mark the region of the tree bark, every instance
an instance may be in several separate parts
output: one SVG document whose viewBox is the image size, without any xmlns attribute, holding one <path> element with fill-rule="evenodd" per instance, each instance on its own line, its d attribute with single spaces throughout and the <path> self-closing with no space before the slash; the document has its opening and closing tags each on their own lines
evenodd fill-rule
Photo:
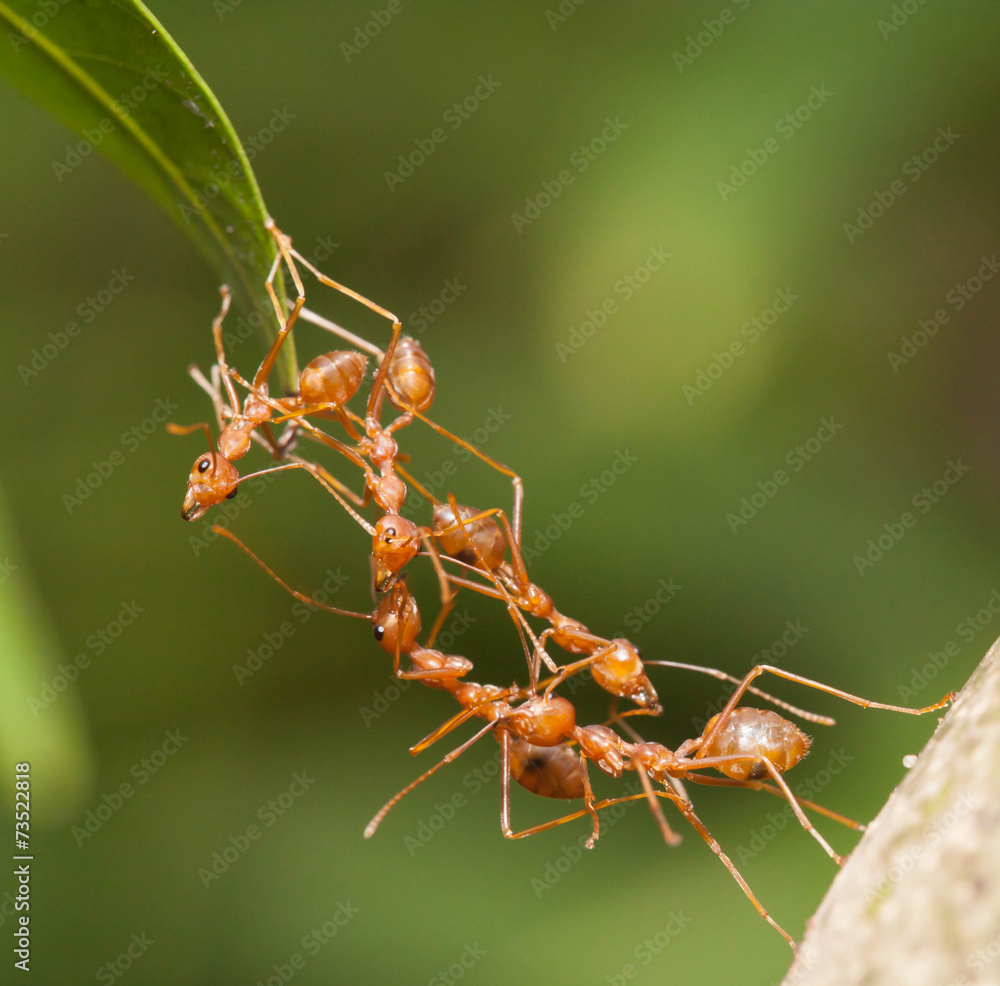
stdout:
<svg viewBox="0 0 1000 986">
<path fill-rule="evenodd" d="M 1000 983 L 1000 640 L 995 642 L 911 770 L 868 829 L 807 926 L 805 938 L 782 986 L 841 986 L 887 984 L 913 986 L 976 986 Z"/>
</svg>

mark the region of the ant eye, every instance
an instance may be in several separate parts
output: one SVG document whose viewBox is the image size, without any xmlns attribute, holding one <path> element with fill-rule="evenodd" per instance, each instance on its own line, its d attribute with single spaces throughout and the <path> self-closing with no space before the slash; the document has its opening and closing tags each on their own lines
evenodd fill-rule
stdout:
<svg viewBox="0 0 1000 986">
<path fill-rule="evenodd" d="M 642 652 L 640 648 L 633 645 L 636 654 L 639 659 L 642 660 Z"/>
<path fill-rule="evenodd" d="M 377 642 L 383 639 L 385 631 L 385 627 L 381 625 L 376 625 L 373 629 L 373 634 Z"/>
<path fill-rule="evenodd" d="M 226 499 L 232 499 L 236 497 L 238 493 L 239 489 L 238 485 L 233 488 L 231 492 L 226 495 Z"/>
<path fill-rule="evenodd" d="M 199 461 L 197 465 L 197 469 L 199 473 L 203 473 L 207 471 L 211 466 L 211 462 L 210 458 L 206 457 Z"/>
<path fill-rule="evenodd" d="M 396 536 L 396 532 L 395 528 L 387 528 L 384 534 L 384 539 L 387 543 Z"/>
</svg>

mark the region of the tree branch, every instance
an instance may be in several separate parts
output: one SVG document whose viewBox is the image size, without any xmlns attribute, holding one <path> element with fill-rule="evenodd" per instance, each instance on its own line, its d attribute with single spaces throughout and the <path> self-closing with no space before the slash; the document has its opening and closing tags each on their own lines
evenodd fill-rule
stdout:
<svg viewBox="0 0 1000 986">
<path fill-rule="evenodd" d="M 905 984 L 909 986 L 975 986 L 1000 983 L 1000 640 L 995 642 L 919 758 L 870 827 L 810 921 L 798 955 L 781 986 Z"/>
</svg>

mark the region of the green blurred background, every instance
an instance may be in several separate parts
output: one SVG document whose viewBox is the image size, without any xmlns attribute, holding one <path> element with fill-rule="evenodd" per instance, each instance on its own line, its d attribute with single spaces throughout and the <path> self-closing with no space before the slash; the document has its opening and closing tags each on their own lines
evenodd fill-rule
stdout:
<svg viewBox="0 0 1000 986">
<path fill-rule="evenodd" d="M 807 627 L 776 663 L 873 698 L 922 705 L 961 685 L 997 633 L 987 606 L 998 587 L 995 340 L 1000 283 L 970 281 L 999 246 L 996 4 L 787 3 L 564 5 L 551 4 L 403 4 L 366 47 L 349 51 L 373 4 L 175 3 L 154 7 L 249 142 L 281 111 L 287 121 L 253 160 L 271 215 L 331 275 L 400 313 L 411 330 L 450 280 L 466 287 L 418 336 L 437 368 L 436 419 L 465 437 L 504 417 L 484 447 L 525 477 L 527 546 L 576 502 L 584 510 L 530 566 L 561 608 L 603 634 L 626 631 L 647 656 L 704 663 L 742 674 L 795 623 Z M 627 962 L 643 981 L 772 983 L 792 958 L 695 833 L 668 850 L 641 803 L 607 828 L 594 853 L 578 853 L 579 822 L 519 843 L 501 838 L 495 743 L 488 738 L 399 804 L 370 842 L 360 834 L 374 811 L 436 756 L 409 757 L 406 747 L 455 711 L 448 695 L 414 686 L 399 695 L 365 623 L 316 614 L 241 684 L 235 672 L 291 619 L 293 601 L 230 545 L 204 542 L 205 525 L 178 519 L 186 475 L 202 441 L 154 431 L 140 442 L 126 437 L 163 403 L 179 423 L 206 419 L 211 410 L 184 367 L 209 364 L 218 281 L 180 232 L 105 161 L 92 156 L 60 183 L 52 172 L 75 137 L 3 87 L 2 201 L 4 482 L 3 799 L 9 813 L 14 761 L 34 762 L 34 978 L 49 984 L 104 980 L 134 936 L 151 942 L 123 975 L 139 983 L 253 983 L 293 972 L 295 982 L 425 983 L 462 969 L 465 982 L 619 982 Z M 317 485 L 294 473 L 255 493 L 231 526 L 293 584 L 310 591 L 339 569 L 338 605 L 368 610 L 367 537 Z M 797 827 L 767 828 L 780 803 L 752 792 L 694 789 L 698 810 L 771 912 L 797 938 L 835 873 L 834 864 Z M 804 689 L 771 683 L 791 700 L 838 716 L 791 778 L 821 786 L 820 801 L 861 820 L 874 816 L 935 722 L 860 710 Z M 451 650 L 474 659 L 477 680 L 507 683 L 525 667 L 503 608 L 463 595 Z M 510 484 L 417 425 L 403 434 L 419 476 L 456 465 L 448 485 L 464 503 L 509 505 Z M 721 692 L 715 680 L 655 671 L 667 711 L 644 734 L 673 746 L 694 733 Z M 35 378 L 17 371 L 122 268 L 135 279 Z M 386 323 L 314 286 L 309 304 L 381 341 Z M 735 534 L 726 518 L 782 468 L 790 480 Z M 115 449 L 123 458 L 94 494 L 70 510 L 63 496 Z M 861 573 L 856 557 L 909 510 L 916 524 Z M 254 823 L 264 832 L 217 880 L 198 876 Z M 402 183 L 385 177 L 438 126 L 447 137 Z M 35 705 L 66 662 L 82 651 L 93 660 L 53 703 Z M 940 308 L 949 319 L 905 364 L 888 359 Z M 514 791 L 515 822 L 540 823 L 565 807 Z M 143 611 L 100 656 L 89 639 L 115 620 L 124 602 Z M 530 224 L 515 216 L 565 170 L 573 177 Z M 619 284 L 657 249 L 671 255 L 629 298 Z M 950 459 L 969 471 L 922 513 L 921 490 L 943 478 Z M 756 341 L 752 325 L 782 290 L 797 298 Z M 127 781 L 135 792 L 92 834 L 84 824 Z M 475 92 L 480 75 L 500 84 L 466 119 L 446 113 Z M 303 772 L 315 782 L 278 817 L 266 809 Z M 859 233 L 851 225 L 896 181 L 903 192 Z M 591 687 L 574 695 L 582 721 L 599 721 L 607 706 Z M 795 455 L 831 416 L 842 428 L 807 461 Z M 602 153 L 581 156 L 609 119 L 627 125 Z M 427 625 L 434 614 L 434 580 L 413 566 Z M 609 298 L 615 309 L 589 338 L 572 333 Z M 598 496 L 592 484 L 616 459 L 635 462 Z M 255 338 L 231 354 L 247 374 L 263 350 Z M 300 355 L 331 348 L 322 331 L 302 331 Z M 821 829 L 845 853 L 856 837 L 826 820 Z M 151 773 L 167 731 L 187 738 Z M 440 831 L 441 808 L 457 792 L 465 799 Z M 681 587 L 656 613 L 660 579 Z M 952 643 L 930 682 L 919 670 Z M 748 159 L 741 188 L 719 188 Z M 832 779 L 822 771 L 835 755 L 849 765 Z M 715 355 L 743 342 L 724 371 Z"/>
</svg>

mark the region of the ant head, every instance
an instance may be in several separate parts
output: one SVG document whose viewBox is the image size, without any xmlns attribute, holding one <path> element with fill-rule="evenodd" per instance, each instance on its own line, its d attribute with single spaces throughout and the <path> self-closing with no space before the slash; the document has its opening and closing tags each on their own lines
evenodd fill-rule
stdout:
<svg viewBox="0 0 1000 986">
<path fill-rule="evenodd" d="M 622 740 L 611 728 L 601 725 L 594 725 L 579 729 L 574 736 L 579 742 L 581 751 L 604 772 L 615 778 L 620 777 L 625 765 L 620 746 Z"/>
<path fill-rule="evenodd" d="M 182 520 L 194 521 L 203 515 L 210 507 L 236 495 L 238 490 L 239 476 L 236 470 L 227 459 L 215 452 L 209 452 L 201 455 L 195 462 L 189 476 L 187 489 L 182 508 Z"/>
<path fill-rule="evenodd" d="M 387 514 L 377 521 L 373 538 L 373 554 L 376 563 L 375 582 L 376 591 L 382 592 L 387 589 L 401 570 L 418 552 L 420 545 L 419 529 L 413 522 L 397 514 Z"/>
<path fill-rule="evenodd" d="M 421 621 L 415 598 L 408 592 L 404 578 L 399 578 L 389 593 L 385 595 L 372 615 L 373 633 L 377 642 L 388 654 L 402 653 L 408 653 L 413 647 L 421 628 Z"/>
<path fill-rule="evenodd" d="M 642 767 L 652 779 L 660 783 L 665 783 L 667 774 L 677 764 L 677 758 L 668 748 L 656 743 L 641 743 L 632 748 L 630 752 L 631 763 Z"/>
<path fill-rule="evenodd" d="M 654 687 L 644 671 L 643 663 L 635 646 L 624 638 L 617 638 L 609 642 L 615 647 L 593 663 L 592 670 L 594 678 L 602 688 L 615 695 L 632 700 L 642 708 L 653 710 L 659 707 L 659 700 Z"/>
</svg>

